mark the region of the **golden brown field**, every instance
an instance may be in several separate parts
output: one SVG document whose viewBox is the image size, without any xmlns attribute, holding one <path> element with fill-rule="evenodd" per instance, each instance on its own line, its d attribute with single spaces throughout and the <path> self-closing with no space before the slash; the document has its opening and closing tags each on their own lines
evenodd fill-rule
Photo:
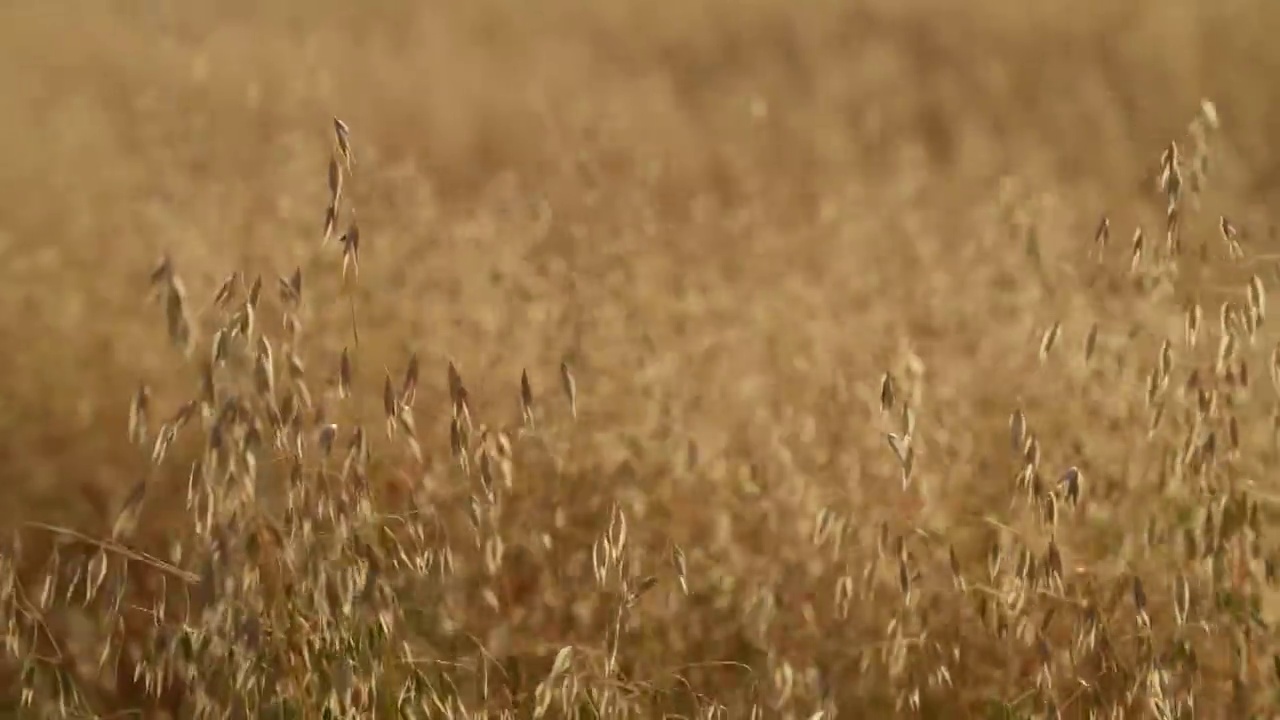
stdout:
<svg viewBox="0 0 1280 720">
<path fill-rule="evenodd" d="M 0 476 L 8 495 L 0 507 L 0 682 L 9 717 L 152 717 L 1215 718 L 1273 717 L 1280 702 L 1277 506 L 1280 501 L 1280 333 L 1266 303 L 1280 281 L 1279 200 L 1280 8 L 1264 0 L 858 0 L 597 0 L 94 2 L 0 3 L 0 319 Z"/>
</svg>

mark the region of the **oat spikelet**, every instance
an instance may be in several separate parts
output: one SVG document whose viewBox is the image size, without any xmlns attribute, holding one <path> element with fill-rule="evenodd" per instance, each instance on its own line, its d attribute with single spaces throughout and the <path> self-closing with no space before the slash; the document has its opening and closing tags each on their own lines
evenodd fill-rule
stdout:
<svg viewBox="0 0 1280 720">
<path fill-rule="evenodd" d="M 448 386 L 450 396 L 450 400 L 455 415 L 460 412 L 466 401 L 466 390 L 459 372 L 453 361 L 448 362 L 447 374 Z"/>
<path fill-rule="evenodd" d="M 317 441 L 322 452 L 326 458 L 331 455 L 338 432 L 338 426 L 332 423 L 322 424 L 317 434 Z"/>
<path fill-rule="evenodd" d="M 111 540 L 116 541 L 127 538 L 136 530 L 145 498 L 148 485 L 148 481 L 144 478 L 133 487 L 124 502 L 113 523 L 111 531 Z"/>
<path fill-rule="evenodd" d="M 322 246 L 326 245 L 336 229 L 337 221 L 337 207 L 331 203 L 326 209 L 323 227 Z"/>
<path fill-rule="evenodd" d="M 1271 352 L 1270 359 L 1270 375 L 1275 389 L 1280 393 L 1280 342 L 1278 342 Z"/>
<path fill-rule="evenodd" d="M 534 429 L 535 425 L 534 414 L 534 400 L 530 381 L 527 370 L 522 370 L 521 381 L 521 409 L 523 421 L 530 430 Z"/>
<path fill-rule="evenodd" d="M 1229 362 L 1234 359 L 1236 346 L 1235 336 L 1230 334 L 1224 334 L 1221 339 L 1215 361 L 1215 371 L 1217 375 L 1221 376 L 1226 372 Z"/>
<path fill-rule="evenodd" d="M 396 396 L 391 377 L 389 373 L 384 373 L 383 401 L 384 417 L 386 424 L 388 438 L 394 438 L 397 426 L 398 410 L 398 405 Z"/>
<path fill-rule="evenodd" d="M 350 131 L 348 125 L 336 117 L 334 117 L 333 122 L 335 137 L 339 151 L 345 163 L 347 172 L 350 173 L 355 163 L 354 153 L 352 151 L 350 140 Z"/>
<path fill-rule="evenodd" d="M 1135 575 L 1132 580 L 1132 596 L 1139 623 L 1145 627 L 1150 624 L 1146 612 L 1147 604 L 1147 596 L 1141 578 Z"/>
<path fill-rule="evenodd" d="M 1229 241 L 1236 237 L 1238 233 L 1235 227 L 1226 216 L 1220 216 L 1219 228 L 1221 236 L 1225 241 Z"/>
<path fill-rule="evenodd" d="M 342 167 L 336 159 L 331 157 L 329 162 L 328 171 L 328 184 L 330 192 L 330 206 L 335 208 L 339 205 L 343 189 L 343 172 Z"/>
<path fill-rule="evenodd" d="M 344 347 L 341 354 L 339 366 L 338 381 L 338 390 L 340 398 L 345 399 L 349 398 L 351 394 L 352 376 L 352 366 L 348 348 Z"/>
<path fill-rule="evenodd" d="M 1096 261 L 1100 263 L 1104 261 L 1108 242 L 1110 237 L 1110 222 L 1108 217 L 1103 216 L 1100 221 L 1094 236 L 1094 254 Z"/>
<path fill-rule="evenodd" d="M 1132 242 L 1130 269 L 1130 273 L 1135 273 L 1140 269 L 1143 256 L 1145 241 L 1144 234 L 1141 228 L 1135 230 Z"/>
<path fill-rule="evenodd" d="M 880 409 L 882 413 L 886 413 L 894 406 L 896 399 L 894 378 L 891 373 L 885 372 L 882 377 L 880 395 Z"/>
<path fill-rule="evenodd" d="M 1055 321 L 1051 327 L 1046 331 L 1042 337 L 1039 348 L 1039 357 L 1041 362 L 1045 361 L 1052 350 L 1060 333 L 1060 322 Z"/>
<path fill-rule="evenodd" d="M 276 386 L 275 381 L 273 353 L 270 343 L 265 336 L 260 336 L 255 364 L 255 380 L 258 392 L 263 398 L 274 399 Z"/>
<path fill-rule="evenodd" d="M 1178 626 L 1183 626 L 1188 622 L 1190 607 L 1190 585 L 1185 575 L 1179 572 L 1174 584 L 1174 603 L 1175 619 Z"/>
<path fill-rule="evenodd" d="M 1081 474 L 1077 467 L 1073 466 L 1065 471 L 1059 482 L 1067 501 L 1073 506 L 1077 504 L 1080 496 Z"/>
<path fill-rule="evenodd" d="M 420 369 L 418 356 L 415 351 L 410 357 L 404 378 L 402 383 L 400 395 L 400 404 L 406 407 L 411 407 L 415 402 Z"/>
<path fill-rule="evenodd" d="M 1027 438 L 1027 424 L 1025 416 L 1021 409 L 1017 409 L 1012 414 L 1010 418 L 1010 435 L 1012 447 L 1015 453 L 1022 453 L 1026 446 Z"/>
<path fill-rule="evenodd" d="M 1170 142 L 1163 154 L 1161 160 L 1162 169 L 1160 179 L 1160 190 L 1166 194 L 1170 206 L 1174 205 L 1180 196 L 1182 187 L 1181 166 L 1181 154 L 1176 142 Z"/>
<path fill-rule="evenodd" d="M 287 278 L 281 276 L 278 281 L 281 304 L 287 308 L 295 308 L 300 304 L 302 297 L 302 287 L 303 279 L 301 267 L 297 267 L 292 275 Z"/>
<path fill-rule="evenodd" d="M 1235 309 L 1233 304 L 1229 301 L 1225 301 L 1220 307 L 1219 320 L 1220 333 L 1224 336 L 1234 334 Z"/>
<path fill-rule="evenodd" d="M 246 302 L 246 306 L 251 309 L 256 310 L 260 301 L 263 284 L 261 276 L 257 276 L 249 289 Z"/>
<path fill-rule="evenodd" d="M 158 262 L 156 266 L 149 275 L 149 283 L 154 291 L 162 291 L 166 285 L 170 282 L 173 276 L 173 265 L 171 256 L 165 253 Z"/>
<path fill-rule="evenodd" d="M 214 305 L 220 308 L 225 308 L 232 298 L 235 292 L 235 287 L 242 282 L 241 272 L 237 271 L 227 277 L 216 292 L 214 298 Z"/>
<path fill-rule="evenodd" d="M 170 258 L 166 255 L 151 275 L 153 290 L 162 294 L 168 335 L 172 344 L 185 353 L 189 353 L 192 347 L 191 327 L 187 312 L 186 293 L 185 286 L 175 272 Z"/>
<path fill-rule="evenodd" d="M 960 563 L 953 544 L 948 546 L 948 560 L 954 587 L 963 593 L 967 588 L 967 584 L 963 575 Z"/>
<path fill-rule="evenodd" d="M 658 584 L 658 578 L 655 576 L 646 576 L 639 581 L 633 588 L 629 588 L 625 602 L 627 607 L 633 606 L 647 593 Z"/>
<path fill-rule="evenodd" d="M 901 435 L 894 433 L 887 433 L 886 438 L 891 449 L 899 461 L 902 484 L 904 490 L 909 486 L 912 476 L 915 460 L 915 454 L 911 436 Z"/>
<path fill-rule="evenodd" d="M 575 378 L 567 362 L 561 362 L 560 369 L 563 389 L 569 404 L 571 417 L 576 419 L 578 414 L 577 403 L 577 390 Z"/>
<path fill-rule="evenodd" d="M 131 443 L 141 445 L 147 443 L 149 413 L 151 400 L 151 392 L 149 386 L 141 384 L 135 393 L 130 405 L 128 425 L 128 436 Z"/>
<path fill-rule="evenodd" d="M 1255 274 L 1250 279 L 1248 289 L 1248 294 L 1250 306 L 1257 316 L 1260 321 L 1264 319 L 1266 314 L 1266 298 L 1265 289 L 1259 276 Z"/>
<path fill-rule="evenodd" d="M 1193 303 L 1186 309 L 1185 320 L 1185 336 L 1187 347 L 1193 349 L 1196 347 L 1202 322 L 1202 311 L 1201 306 L 1197 303 Z"/>
<path fill-rule="evenodd" d="M 1098 324 L 1093 321 L 1086 335 L 1084 343 L 1084 358 L 1086 365 L 1090 362 L 1096 350 L 1098 334 Z"/>
<path fill-rule="evenodd" d="M 359 272 L 360 230 L 354 218 L 349 223 L 348 229 L 340 239 L 343 256 L 343 280 L 347 279 L 349 273 L 353 276 L 358 276 Z"/>
<path fill-rule="evenodd" d="M 465 471 L 466 466 L 466 460 L 463 429 L 458 417 L 454 417 L 450 423 L 450 447 L 453 458 L 460 463 Z"/>
<path fill-rule="evenodd" d="M 1240 241 L 1239 232 L 1230 220 L 1224 216 L 1220 216 L 1220 220 L 1219 224 L 1220 234 L 1227 247 L 1228 253 L 1232 260 L 1239 260 L 1243 258 L 1245 253 Z"/>
</svg>

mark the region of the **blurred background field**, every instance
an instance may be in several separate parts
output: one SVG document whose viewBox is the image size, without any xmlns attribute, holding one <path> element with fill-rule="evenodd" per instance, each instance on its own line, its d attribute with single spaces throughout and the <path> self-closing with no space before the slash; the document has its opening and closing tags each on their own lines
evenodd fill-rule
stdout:
<svg viewBox="0 0 1280 720">
<path fill-rule="evenodd" d="M 1212 99 L 1222 124 L 1211 140 L 1210 180 L 1184 224 L 1189 246 L 1220 245 L 1219 216 L 1229 216 L 1257 257 L 1276 252 L 1280 110 L 1280 8 L 1262 0 L 1013 1 L 1009 0 L 695 0 L 691 3 L 586 0 L 90 2 L 62 0 L 0 3 L 0 483 L 0 528 L 36 519 L 102 536 L 148 460 L 125 436 L 130 395 L 146 381 L 164 415 L 189 396 L 197 377 L 165 339 L 162 311 L 147 302 L 147 275 L 166 252 L 182 275 L 197 313 L 235 269 L 268 281 L 307 266 L 310 368 L 329 376 L 350 336 L 335 244 L 320 249 L 333 116 L 350 126 L 357 167 L 347 189 L 362 227 L 357 384 L 376 418 L 384 367 L 395 377 L 412 351 L 422 357 L 425 413 L 417 419 L 432 463 L 449 464 L 445 365 L 454 360 L 489 423 L 518 422 L 519 376 L 527 368 L 544 405 L 557 407 L 560 362 L 574 367 L 581 397 L 577 423 L 560 422 L 555 466 L 520 478 L 569 515 L 532 516 L 506 543 L 537 563 L 536 538 L 553 524 L 570 545 L 604 530 L 612 501 L 627 507 L 641 562 L 657 573 L 670 542 L 683 546 L 713 607 L 692 608 L 665 582 L 654 645 L 670 649 L 671 665 L 732 658 L 758 669 L 764 687 L 781 661 L 818 666 L 841 654 L 825 644 L 842 634 L 804 608 L 843 572 L 810 549 L 814 518 L 824 506 L 851 515 L 869 549 L 877 526 L 924 527 L 981 559 L 982 514 L 1006 512 L 1017 467 L 1008 453 L 1009 413 L 1023 407 L 1042 441 L 1046 476 L 1079 465 L 1097 496 L 1056 542 L 1104 585 L 1150 562 L 1152 588 L 1177 561 L 1154 558 L 1141 533 L 1177 513 L 1146 494 L 1165 452 L 1148 444 L 1142 382 L 1162 338 L 1178 339 L 1186 301 L 1204 302 L 1206 329 L 1217 327 L 1217 306 L 1255 270 L 1270 287 L 1276 277 L 1265 261 L 1246 273 L 1218 258 L 1180 274 L 1163 296 L 1136 290 L 1125 274 L 1134 227 L 1162 243 L 1165 201 L 1157 186 L 1161 154 Z M 579 643 L 563 597 L 593 590 L 553 568 L 526 571 L 541 583 L 509 602 L 530 609 L 472 621 L 472 631 L 516 645 Z M 904 495 L 877 404 L 884 372 L 901 379 L 920 426 L 914 490 Z M 1270 487 L 1271 390 L 1262 361 L 1253 368 L 1257 404 L 1238 410 L 1247 445 L 1230 470 Z M 761 587 L 778 594 L 785 618 L 744 652 L 732 638 Z M 1012 698 L 1035 674 L 993 658 L 983 681 L 993 697 Z M 1114 237 L 1105 273 L 1089 263 L 1095 230 L 1106 214 Z M 1096 321 L 1103 366 L 1085 366 L 1078 348 Z M 1061 322 L 1061 357 L 1038 359 L 1044 329 Z M 180 505 L 148 505 L 157 523 L 180 516 Z M 180 457 L 167 472 L 179 486 L 187 476 Z"/>
<path fill-rule="evenodd" d="M 1280 54 L 1269 46 L 1272 13 L 1264 2 L 843 2 L 543 3 L 534 8 L 489 0 L 469 3 L 6 3 L 1 191 L 5 363 L 2 465 L 11 491 L 53 513 L 69 512 L 73 486 L 118 483 L 117 428 L 133 384 L 170 364 L 142 302 L 144 274 L 165 249 L 187 270 L 193 293 L 205 296 L 233 269 L 285 271 L 318 242 L 330 116 L 354 127 L 363 160 L 358 192 L 368 230 L 369 334 L 391 345 L 403 338 L 474 368 L 504 372 L 551 361 L 573 341 L 589 354 L 600 385 L 599 411 L 616 406 L 623 416 L 665 394 L 688 422 L 724 426 L 746 418 L 729 378 L 759 377 L 760 391 L 775 398 L 820 390 L 837 368 L 853 381 L 871 378 L 904 336 L 932 344 L 938 381 L 975 393 L 971 363 L 942 363 L 948 352 L 970 346 L 997 362 L 1025 340 L 1016 328 L 988 329 L 993 267 L 1014 264 L 1015 243 L 990 219 L 1012 205 L 1044 205 L 1046 252 L 1074 255 L 1106 210 L 1128 219 L 1146 205 L 1160 149 L 1180 134 L 1202 97 L 1214 98 L 1227 122 L 1225 161 L 1217 183 L 1234 214 L 1259 211 L 1276 194 L 1280 165 L 1269 137 L 1278 124 Z M 795 354 L 815 367 L 801 372 L 781 354 Z"/>
</svg>

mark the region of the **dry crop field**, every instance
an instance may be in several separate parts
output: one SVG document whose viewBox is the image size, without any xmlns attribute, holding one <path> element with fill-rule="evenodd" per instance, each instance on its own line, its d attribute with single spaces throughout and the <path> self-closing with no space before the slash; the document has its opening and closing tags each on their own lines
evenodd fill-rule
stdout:
<svg viewBox="0 0 1280 720">
<path fill-rule="evenodd" d="M 162 1 L 17 0 L 0 5 L 0 341 L 0 526 L 0 694 L 3 717 L 350 718 L 1271 718 L 1280 704 L 1277 502 L 1280 443 L 1280 255 L 1275 210 L 1280 199 L 1280 50 L 1270 43 L 1280 12 L 1265 0 L 806 0 Z"/>
</svg>

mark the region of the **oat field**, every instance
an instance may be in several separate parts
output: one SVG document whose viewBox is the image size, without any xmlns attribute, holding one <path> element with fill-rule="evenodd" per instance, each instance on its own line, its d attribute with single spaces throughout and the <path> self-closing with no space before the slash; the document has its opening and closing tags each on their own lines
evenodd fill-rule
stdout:
<svg viewBox="0 0 1280 720">
<path fill-rule="evenodd" d="M 1280 713 L 1280 534 L 1280 323 L 1278 319 L 1280 171 L 1280 7 L 1264 0 L 860 0 L 218 1 L 12 0 L 0 5 L 0 481 L 0 717 L 83 718 L 1001 718 L 1270 718 Z"/>
</svg>

